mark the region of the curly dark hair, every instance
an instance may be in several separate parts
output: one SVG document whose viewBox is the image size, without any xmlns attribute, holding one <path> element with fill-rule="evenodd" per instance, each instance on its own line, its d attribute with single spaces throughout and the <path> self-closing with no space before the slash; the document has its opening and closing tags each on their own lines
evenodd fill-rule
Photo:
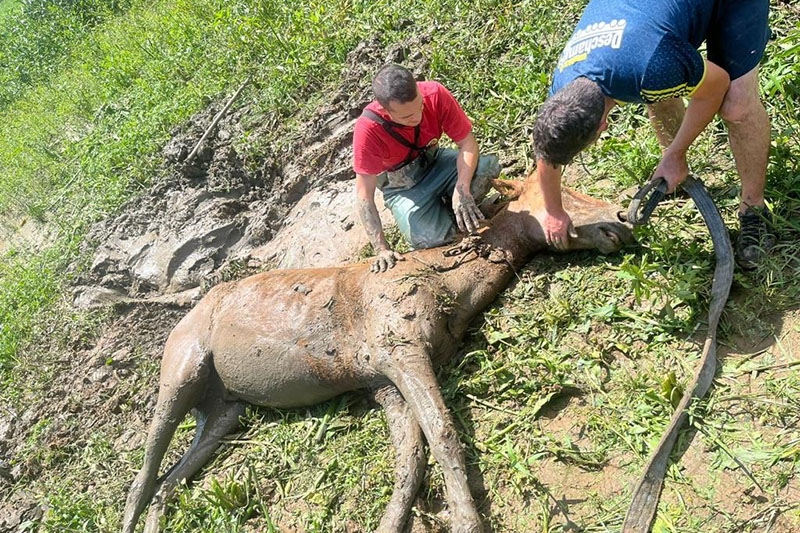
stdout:
<svg viewBox="0 0 800 533">
<path fill-rule="evenodd" d="M 540 108 L 534 125 L 533 140 L 536 157 L 552 165 L 566 165 L 581 151 L 593 141 L 601 124 L 605 107 L 605 97 L 598 85 L 586 78 L 581 77 L 572 81 L 546 100 Z"/>
<path fill-rule="evenodd" d="M 373 79 L 372 83 L 372 87 L 375 98 L 384 108 L 388 107 L 391 101 L 395 101 L 404 104 L 413 101 L 417 96 L 418 91 L 416 81 L 412 73 L 402 66 L 395 64 L 387 64 L 379 70 Z"/>
</svg>

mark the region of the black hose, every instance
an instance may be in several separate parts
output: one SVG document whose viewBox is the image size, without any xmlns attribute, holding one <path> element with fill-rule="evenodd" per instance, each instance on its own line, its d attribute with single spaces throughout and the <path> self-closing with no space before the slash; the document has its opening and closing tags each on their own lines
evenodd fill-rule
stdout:
<svg viewBox="0 0 800 533">
<path fill-rule="evenodd" d="M 716 259 L 708 321 L 708 331 L 701 360 L 691 383 L 674 413 L 669 425 L 648 462 L 642 476 L 634 489 L 631 503 L 622 528 L 623 533 L 648 533 L 654 520 L 669 458 L 680 430 L 688 418 L 688 407 L 693 400 L 702 398 L 709 391 L 716 369 L 716 332 L 720 316 L 728 297 L 733 277 L 734 260 L 732 248 L 727 229 L 710 195 L 699 179 L 689 175 L 681 185 L 693 199 L 703 218 L 712 238 Z M 646 207 L 641 219 L 645 222 L 652 212 L 652 207 L 648 213 Z M 652 197 L 653 209 L 659 200 L 653 202 Z M 634 209 L 638 211 L 638 202 Z M 648 189 L 652 189 L 652 181 Z"/>
</svg>

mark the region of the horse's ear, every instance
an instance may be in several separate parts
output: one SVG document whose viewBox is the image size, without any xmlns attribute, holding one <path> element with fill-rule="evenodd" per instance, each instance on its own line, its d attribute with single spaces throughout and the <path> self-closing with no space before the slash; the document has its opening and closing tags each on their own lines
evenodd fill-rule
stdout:
<svg viewBox="0 0 800 533">
<path fill-rule="evenodd" d="M 524 189 L 524 185 L 522 181 L 518 180 L 510 180 L 492 179 L 490 182 L 493 188 L 505 197 L 510 200 L 516 199 L 521 195 Z"/>
</svg>

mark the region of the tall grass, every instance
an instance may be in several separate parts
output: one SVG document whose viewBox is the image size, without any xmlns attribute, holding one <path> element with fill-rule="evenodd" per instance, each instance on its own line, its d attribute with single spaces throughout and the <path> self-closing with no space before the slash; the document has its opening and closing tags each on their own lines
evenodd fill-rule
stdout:
<svg viewBox="0 0 800 533">
<path fill-rule="evenodd" d="M 4 0 L 0 6 L 0 56 L 3 60 L 3 68 L 0 72 L 0 109 L 5 108 L 26 91 L 40 83 L 59 70 L 59 64 L 68 56 L 71 46 L 94 27 L 106 19 L 125 10 L 128 0 L 80 0 L 76 1 L 56 0 Z"/>
</svg>

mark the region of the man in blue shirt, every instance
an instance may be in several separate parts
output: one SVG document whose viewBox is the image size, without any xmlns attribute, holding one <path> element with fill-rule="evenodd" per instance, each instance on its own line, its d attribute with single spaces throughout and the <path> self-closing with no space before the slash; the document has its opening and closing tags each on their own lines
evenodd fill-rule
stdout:
<svg viewBox="0 0 800 533">
<path fill-rule="evenodd" d="M 540 108 L 533 131 L 539 179 L 545 201 L 545 211 L 536 215 L 543 227 L 547 241 L 557 248 L 566 248 L 573 232 L 570 219 L 561 204 L 560 185 L 562 167 L 606 130 L 608 112 L 619 102 L 645 103 L 664 153 L 652 177 L 665 177 L 670 193 L 689 173 L 686 157 L 690 145 L 718 113 L 728 127 L 730 145 L 743 186 L 739 214 L 741 228 L 736 245 L 737 260 L 745 268 L 754 268 L 764 252 L 775 244 L 771 214 L 765 205 L 764 192 L 769 145 L 770 122 L 758 93 L 758 66 L 768 39 L 768 0 L 591 0 L 559 59 L 548 100 Z M 704 59 L 697 49 L 705 42 L 708 56 Z M 685 107 L 683 97 L 690 101 Z"/>
</svg>

